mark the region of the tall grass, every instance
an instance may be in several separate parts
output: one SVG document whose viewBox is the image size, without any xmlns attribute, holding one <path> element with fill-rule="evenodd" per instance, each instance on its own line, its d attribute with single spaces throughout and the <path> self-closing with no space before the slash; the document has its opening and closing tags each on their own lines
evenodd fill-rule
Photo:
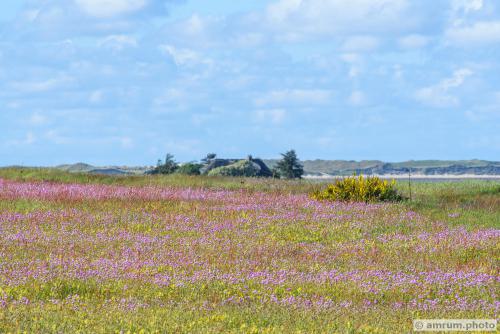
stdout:
<svg viewBox="0 0 500 334">
<path fill-rule="evenodd" d="M 286 180 L 255 178 L 214 177 L 181 175 L 177 174 L 167 175 L 114 176 L 79 173 L 71 173 L 49 168 L 0 168 L 0 178 L 22 181 L 69 183 L 114 185 L 125 186 L 161 186 L 177 188 L 187 188 L 185 187 L 208 189 L 243 190 L 249 192 L 268 192 L 282 194 L 307 194 L 321 191 L 325 185 L 323 180 Z M 496 227 L 500 225 L 500 181 L 494 180 L 462 180 L 464 181 L 418 182 L 412 182 L 412 200 L 400 204 L 410 209 L 429 216 L 437 220 L 446 220 L 450 215 L 457 216 L 451 223 L 468 226 L 483 226 Z M 399 181 L 394 185 L 396 189 L 404 198 L 409 198 L 409 188 L 407 182 Z"/>
<path fill-rule="evenodd" d="M 305 180 L 281 180 L 269 178 L 222 177 L 222 176 L 194 176 L 178 174 L 162 175 L 138 175 L 131 176 L 99 175 L 83 173 L 71 173 L 49 168 L 0 168 L 0 178 L 3 178 L 20 181 L 37 181 L 71 183 L 116 185 L 133 186 L 165 186 L 179 188 L 191 187 L 196 188 L 237 190 L 242 189 L 252 191 L 256 191 L 292 193 L 306 193 L 319 186 L 316 182 Z"/>
<path fill-rule="evenodd" d="M 173 176 L 142 176 L 124 177 L 72 174 L 44 169 L 2 169 L 0 176 L 0 333 L 121 333 L 405 333 L 411 331 L 411 320 L 417 318 L 492 318 L 498 314 L 498 244 L 500 240 L 498 198 L 498 183 L 480 182 L 416 184 L 412 203 L 383 204 L 314 201 L 306 195 L 312 190 L 323 185 L 307 181 Z M 404 193 L 406 184 L 398 184 Z"/>
</svg>

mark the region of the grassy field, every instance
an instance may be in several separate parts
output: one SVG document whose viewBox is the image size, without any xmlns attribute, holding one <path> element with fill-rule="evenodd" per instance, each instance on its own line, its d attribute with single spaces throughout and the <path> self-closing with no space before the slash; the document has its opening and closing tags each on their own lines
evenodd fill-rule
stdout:
<svg viewBox="0 0 500 334">
<path fill-rule="evenodd" d="M 500 183 L 496 181 L 475 181 L 412 184 L 412 201 L 395 204 L 329 203 L 312 201 L 307 194 L 323 185 L 307 181 L 294 181 L 174 176 L 150 176 L 118 177 L 72 174 L 46 169 L 0 169 L 0 332 L 165 333 L 412 333 L 412 318 L 497 318 L 499 310 Z M 408 184 L 397 185 L 402 193 L 409 195 Z"/>
</svg>

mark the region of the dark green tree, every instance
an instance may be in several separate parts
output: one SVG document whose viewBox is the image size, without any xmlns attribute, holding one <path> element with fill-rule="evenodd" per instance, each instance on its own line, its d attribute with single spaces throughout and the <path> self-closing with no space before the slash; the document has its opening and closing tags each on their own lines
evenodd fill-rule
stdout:
<svg viewBox="0 0 500 334">
<path fill-rule="evenodd" d="M 177 161 L 176 163 L 172 154 L 168 153 L 167 153 L 164 164 L 163 165 L 164 174 L 170 174 L 176 171 L 178 167 Z"/>
<path fill-rule="evenodd" d="M 166 156 L 164 163 L 160 160 L 158 160 L 158 164 L 156 168 L 149 173 L 151 174 L 171 174 L 175 172 L 178 168 L 178 165 L 176 161 L 175 163 L 174 157 L 173 155 L 168 153 Z"/>
<path fill-rule="evenodd" d="M 273 174 L 280 177 L 284 178 L 291 179 L 301 178 L 304 173 L 302 165 L 297 157 L 296 153 L 293 149 L 283 154 L 281 154 L 283 158 L 278 162 L 274 169 Z"/>
</svg>

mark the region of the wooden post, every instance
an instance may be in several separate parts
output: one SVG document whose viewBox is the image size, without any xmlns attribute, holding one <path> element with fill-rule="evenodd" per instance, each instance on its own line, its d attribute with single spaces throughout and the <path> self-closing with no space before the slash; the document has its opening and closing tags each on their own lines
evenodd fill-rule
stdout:
<svg viewBox="0 0 500 334">
<path fill-rule="evenodd" d="M 411 184 L 411 167 L 409 167 L 408 183 L 409 185 L 409 193 L 410 201 L 412 201 L 412 197 Z"/>
</svg>

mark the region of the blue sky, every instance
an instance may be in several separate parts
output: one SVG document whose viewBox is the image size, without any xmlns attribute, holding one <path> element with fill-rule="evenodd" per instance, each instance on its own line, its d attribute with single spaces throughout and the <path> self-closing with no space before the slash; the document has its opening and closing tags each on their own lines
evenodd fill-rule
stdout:
<svg viewBox="0 0 500 334">
<path fill-rule="evenodd" d="M 214 0 L 2 0 L 0 7 L 0 164 L 51 165 L 81 161 L 99 165 L 148 165 L 170 152 L 180 161 L 198 160 L 211 151 L 227 157 L 243 157 L 249 154 L 266 158 L 278 157 L 280 153 L 294 147 L 302 159 L 380 159 L 388 161 L 415 159 L 500 159 L 500 3 L 495 0 L 265 0 L 242 1 Z"/>
</svg>

